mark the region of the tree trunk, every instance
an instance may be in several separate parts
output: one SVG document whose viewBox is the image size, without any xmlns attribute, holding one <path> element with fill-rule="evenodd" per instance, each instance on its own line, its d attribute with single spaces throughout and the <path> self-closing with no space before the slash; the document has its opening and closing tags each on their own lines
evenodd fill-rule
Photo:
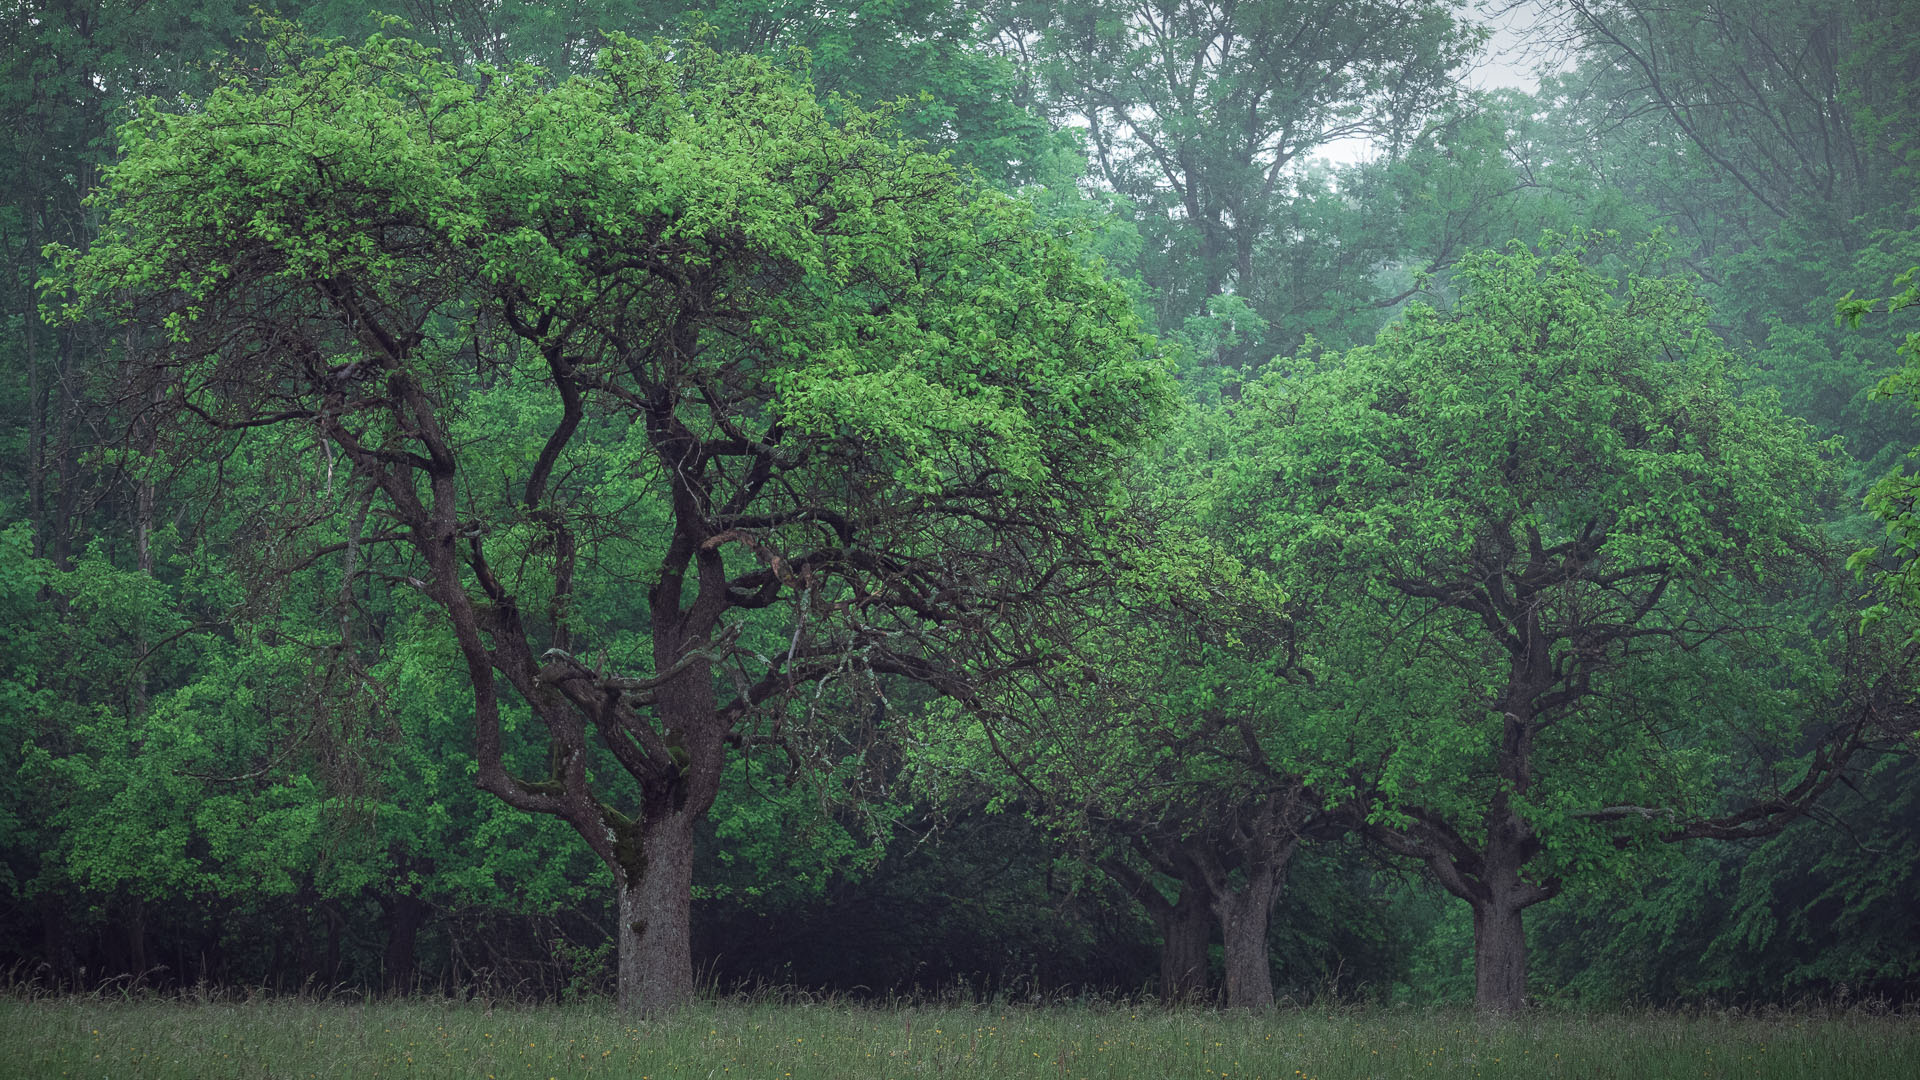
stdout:
<svg viewBox="0 0 1920 1080">
<path fill-rule="evenodd" d="M 1222 929 L 1225 958 L 1225 994 L 1227 1007 L 1235 1009 L 1263 1009 L 1272 1006 L 1274 998 L 1268 949 L 1269 917 L 1281 876 L 1277 867 L 1266 866 L 1255 869 L 1242 889 L 1224 889 L 1212 899 L 1212 907 Z"/>
<path fill-rule="evenodd" d="M 44 384 L 38 350 L 40 345 L 38 298 L 29 288 L 25 293 L 21 335 L 22 360 L 27 370 L 27 449 L 25 467 L 27 490 L 27 510 L 33 532 L 33 555 L 37 558 L 45 556 L 50 532 L 46 493 L 45 456 L 49 395 Z M 38 275 L 42 265 L 37 257 L 41 244 L 39 224 L 43 207 L 30 203 L 23 208 L 27 232 L 27 270 L 17 276 L 30 280 Z"/>
<path fill-rule="evenodd" d="M 68 931 L 68 905 L 49 895 L 42 898 L 39 904 L 42 921 L 43 946 L 51 990 L 57 993 L 64 992 L 70 988 L 77 992 L 81 989 L 76 972 L 77 965 Z"/>
<path fill-rule="evenodd" d="M 57 365 L 50 405 L 57 403 L 59 412 L 58 431 L 44 434 L 54 440 L 51 447 L 43 446 L 43 453 L 52 455 L 56 483 L 49 526 L 51 537 L 49 553 L 56 568 L 64 571 L 72 569 L 72 555 L 76 538 L 74 525 L 80 496 L 79 463 L 74 447 L 74 430 L 78 408 L 68 388 L 80 385 L 73 327 L 67 327 L 57 336 Z"/>
<path fill-rule="evenodd" d="M 1211 924 L 1202 886 L 1183 881 L 1177 901 L 1164 909 L 1156 920 L 1162 933 L 1162 947 L 1160 961 L 1160 990 L 1162 1001 L 1169 1003 L 1191 1002 L 1203 998 L 1207 990 L 1208 947 Z"/>
<path fill-rule="evenodd" d="M 428 905 L 416 896 L 401 894 L 384 903 L 389 919 L 388 932 L 383 957 L 383 972 L 387 993 L 398 996 L 411 992 L 416 966 L 416 948 L 418 931 L 425 921 L 429 910 Z"/>
<path fill-rule="evenodd" d="M 1497 896 L 1493 899 L 1477 900 L 1472 904 L 1475 942 L 1476 1008 L 1484 1014 L 1510 1014 L 1524 1008 L 1527 966 L 1523 914 L 1524 908 L 1513 902 L 1513 897 Z"/>
<path fill-rule="evenodd" d="M 127 944 L 129 973 L 133 978 L 133 986 L 144 984 L 149 965 L 146 936 L 145 904 L 136 896 L 130 901 L 125 910 L 125 929 Z"/>
<path fill-rule="evenodd" d="M 1176 901 L 1169 901 L 1151 878 L 1115 856 L 1099 862 L 1104 873 L 1145 908 L 1161 936 L 1159 979 L 1159 996 L 1167 1004 L 1203 999 L 1207 990 L 1207 950 L 1211 927 L 1207 883 L 1199 868 L 1169 849 L 1150 859 L 1160 870 L 1180 882 Z"/>
<path fill-rule="evenodd" d="M 1503 806 L 1497 806 L 1495 815 L 1490 815 L 1487 841 L 1480 855 L 1480 873 L 1462 895 L 1473 910 L 1475 941 L 1476 1009 L 1490 1015 L 1515 1013 L 1525 1006 L 1527 965 L 1523 913 L 1526 907 L 1550 897 L 1555 890 L 1524 880 L 1520 873 L 1538 846 L 1523 821 Z"/>
<path fill-rule="evenodd" d="M 641 852 L 635 866 L 618 872 L 618 1003 L 623 1012 L 649 1016 L 663 1015 L 692 1000 L 694 992 L 690 931 L 691 885 L 694 848 L 694 823 L 700 814 L 685 806 L 639 825 Z"/>
<path fill-rule="evenodd" d="M 342 934 L 345 920 L 334 901 L 328 901 L 320 907 L 326 927 L 326 937 L 323 984 L 330 991 L 339 981 Z"/>
</svg>

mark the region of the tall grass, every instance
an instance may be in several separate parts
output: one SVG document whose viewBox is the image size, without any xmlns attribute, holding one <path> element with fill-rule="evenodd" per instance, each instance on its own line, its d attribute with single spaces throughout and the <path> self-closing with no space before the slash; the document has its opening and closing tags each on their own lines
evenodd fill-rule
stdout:
<svg viewBox="0 0 1920 1080">
<path fill-rule="evenodd" d="M 562 1006 L 516 1007 L 415 1000 L 365 1003 L 16 996 L 0 999 L 0 1077 L 181 1080 L 240 1078 L 390 1077 L 513 1080 L 554 1078 L 840 1080 L 951 1076 L 1064 1080 L 1068 1078 L 1337 1080 L 1396 1077 L 1732 1078 L 1920 1078 L 1920 1019 L 1853 1012 L 1772 1016 L 1537 1013 L 1509 1022 L 1483 1022 L 1466 1013 L 1411 1009 L 1279 1011 L 1256 1015 L 1135 1007 L 1120 1003 L 1031 1007 L 938 1005 L 862 1006 L 795 996 L 784 1001 L 736 1000 L 703 1004 L 663 1021 L 628 1020 L 602 1000 Z"/>
</svg>

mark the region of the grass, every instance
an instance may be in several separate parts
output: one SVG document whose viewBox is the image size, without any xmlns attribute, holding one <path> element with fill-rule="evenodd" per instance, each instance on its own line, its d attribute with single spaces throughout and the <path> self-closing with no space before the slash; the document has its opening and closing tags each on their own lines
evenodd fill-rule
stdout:
<svg viewBox="0 0 1920 1080">
<path fill-rule="evenodd" d="M 700 1005 L 665 1021 L 625 1020 L 604 1002 L 532 1008 L 415 1001 L 351 1004 L 288 1000 L 197 1003 L 183 999 L 0 998 L 0 1077 L 184 1080 L 324 1077 L 517 1080 L 550 1078 L 840 1080 L 928 1077 L 1062 1078 L 1340 1080 L 1363 1078 L 1705 1078 L 1920 1077 L 1920 1018 L 1838 1013 L 1775 1016 L 1539 1013 L 1505 1023 L 1480 1022 L 1467 1013 L 1412 1009 L 1281 1011 L 1254 1016 L 1112 1005 L 1027 1007 L 864 1007 L 845 1004 L 738 1002 Z"/>
</svg>

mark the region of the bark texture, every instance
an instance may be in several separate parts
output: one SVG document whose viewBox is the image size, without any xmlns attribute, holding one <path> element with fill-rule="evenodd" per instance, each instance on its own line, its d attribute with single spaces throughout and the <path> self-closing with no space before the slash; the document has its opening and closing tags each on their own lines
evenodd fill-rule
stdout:
<svg viewBox="0 0 1920 1080">
<path fill-rule="evenodd" d="M 1271 909 L 1279 891 L 1282 868 L 1291 846 L 1284 856 L 1250 868 L 1246 881 L 1223 889 L 1213 896 L 1212 909 L 1220 924 L 1224 946 L 1226 1003 L 1230 1009 L 1265 1009 L 1275 1003 L 1268 947 L 1268 934 Z"/>
<path fill-rule="evenodd" d="M 1183 884 L 1178 900 L 1167 906 L 1164 917 L 1156 920 L 1162 936 L 1160 963 L 1161 999 L 1170 1004 L 1203 1000 L 1208 992 L 1208 947 L 1211 929 L 1209 913 L 1201 890 L 1190 884 Z"/>
<path fill-rule="evenodd" d="M 637 867 L 623 870 L 619 884 L 618 990 L 623 1010 L 651 1016 L 667 1013 L 691 1001 L 694 995 L 690 918 L 695 814 L 681 810 L 653 823 L 642 840 L 642 856 Z"/>
<path fill-rule="evenodd" d="M 1525 1007 L 1527 963 L 1522 908 L 1508 898 L 1503 900 L 1486 899 L 1472 904 L 1475 941 L 1475 1006 L 1484 1013 L 1511 1014 Z"/>
</svg>

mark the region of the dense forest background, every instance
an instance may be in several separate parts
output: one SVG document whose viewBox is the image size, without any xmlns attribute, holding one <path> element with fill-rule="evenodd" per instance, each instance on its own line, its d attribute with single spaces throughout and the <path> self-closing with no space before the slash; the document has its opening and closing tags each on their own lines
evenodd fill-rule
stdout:
<svg viewBox="0 0 1920 1080">
<path fill-rule="evenodd" d="M 1476 12 L 1437 0 L 743 3 L 392 1 L 390 19 L 352 4 L 224 4 L 202 0 L 34 1 L 5 8 L 0 211 L 0 963 L 15 981 L 577 995 L 613 985 L 619 933 L 612 872 L 562 815 L 525 812 L 482 790 L 472 677 L 451 629 L 419 592 L 368 481 L 297 428 L 242 439 L 188 438 L 140 363 L 182 337 L 171 325 L 66 306 L 86 282 L 56 271 L 138 204 L 95 200 L 135 115 L 195 114 L 220 86 L 270 87 L 297 33 L 358 44 L 372 34 L 438 49 L 453 79 L 552 89 L 592 73 L 612 31 L 756 55 L 811 89 L 827 125 L 873 123 L 859 108 L 892 101 L 889 123 L 1006 203 L 1105 279 L 1050 287 L 1125 301 L 1111 320 L 1174 388 L 1115 474 L 1130 527 L 1090 529 L 1052 653 L 993 683 L 956 687 L 895 656 L 743 720 L 693 835 L 691 953 L 699 979 L 869 992 L 1136 993 L 1458 1002 L 1486 995 L 1493 921 L 1526 911 L 1524 990 L 1539 1000 L 1785 1002 L 1810 996 L 1911 998 L 1920 985 L 1920 795 L 1912 742 L 1912 371 L 1920 242 L 1920 9 L 1899 0 L 1563 0 L 1526 8 L 1539 55 L 1556 63 L 1534 93 L 1467 88 L 1487 40 Z M 476 335 L 463 348 L 462 443 L 504 478 L 537 463 L 543 406 Z M 613 554 L 582 562 L 568 631 L 540 642 L 617 665 L 652 648 L 639 579 Z M 564 771 L 558 744 L 510 689 L 494 736 L 517 776 Z M 591 424 L 552 484 L 610 499 L 619 432 Z M 647 550 L 667 514 L 641 485 L 581 533 Z M 1478 591 L 1492 536 L 1540 602 L 1511 618 Z M 778 606 L 741 616 L 740 647 L 795 658 Z M 1502 649 L 1531 633 L 1558 652 L 1524 696 Z M 764 539 L 739 545 L 770 597 L 790 583 Z M 1544 389 L 1488 356 L 1571 357 Z M 558 565 L 550 546 L 501 538 L 494 564 Z M 1490 421 L 1450 392 L 1529 403 Z M 1512 770 L 1521 739 L 1539 739 L 1538 787 Z M 1640 546 L 1606 565 L 1591 522 Z M 1575 344 L 1509 329 L 1579 320 Z M 646 785 L 601 761 L 610 801 Z M 1510 812 L 1528 828 L 1516 847 L 1490 822 Z"/>
</svg>

